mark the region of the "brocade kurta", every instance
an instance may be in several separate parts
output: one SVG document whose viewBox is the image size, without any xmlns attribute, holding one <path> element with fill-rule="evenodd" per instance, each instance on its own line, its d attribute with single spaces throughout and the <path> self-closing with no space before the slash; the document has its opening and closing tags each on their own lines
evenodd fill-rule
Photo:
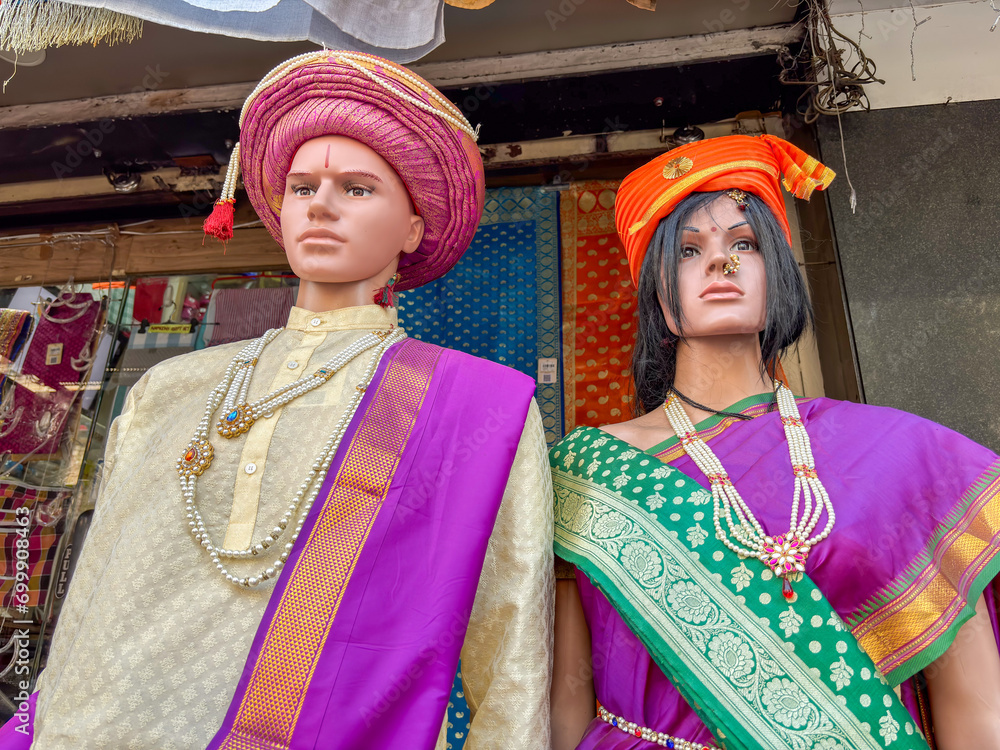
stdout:
<svg viewBox="0 0 1000 750">
<path fill-rule="evenodd" d="M 266 584 L 248 591 L 227 583 L 189 533 L 175 465 L 204 413 L 206 398 L 242 344 L 232 344 L 173 358 L 150 370 L 130 392 L 125 411 L 111 428 L 102 488 L 94 521 L 61 614 L 46 668 L 40 679 L 33 748 L 133 748 L 140 750 L 204 747 L 220 727 L 273 587 Z M 531 405 L 488 549 L 462 654 L 467 697 L 474 716 L 466 747 L 542 748 L 547 746 L 549 673 L 551 658 L 551 487 L 540 415 Z M 215 461 L 198 482 L 197 502 L 211 537 L 227 547 L 242 547 L 275 526 L 340 417 L 370 360 L 370 351 L 356 358 L 323 386 L 293 401 L 237 439 L 227 441 L 213 434 Z M 249 388 L 250 401 L 312 372 L 354 340 L 397 323 L 394 311 L 368 306 L 318 314 L 294 308 L 287 326 L 262 353 Z M 230 565 L 234 574 L 255 574 L 260 561 Z"/>
</svg>

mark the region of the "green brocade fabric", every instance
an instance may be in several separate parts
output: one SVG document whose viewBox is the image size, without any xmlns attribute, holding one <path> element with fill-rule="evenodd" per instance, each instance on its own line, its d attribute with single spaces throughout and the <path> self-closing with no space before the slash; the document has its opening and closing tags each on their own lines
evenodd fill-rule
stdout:
<svg viewBox="0 0 1000 750">
<path fill-rule="evenodd" d="M 555 492 L 555 554 L 577 566 L 601 590 L 725 750 L 839 750 L 887 748 L 905 750 L 929 747 L 908 713 L 820 591 L 806 576 L 794 584 L 795 601 L 785 601 L 780 581 L 757 559 L 741 560 L 714 536 L 712 496 L 690 477 L 602 431 L 585 426 L 565 437 L 550 453 Z"/>
</svg>

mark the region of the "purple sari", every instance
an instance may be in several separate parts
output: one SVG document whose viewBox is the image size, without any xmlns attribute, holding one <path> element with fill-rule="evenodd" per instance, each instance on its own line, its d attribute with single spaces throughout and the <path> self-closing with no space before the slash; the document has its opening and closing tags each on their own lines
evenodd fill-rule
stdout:
<svg viewBox="0 0 1000 750">
<path fill-rule="evenodd" d="M 947 650 L 962 623 L 973 615 L 976 598 L 985 593 L 998 644 L 995 578 L 1000 568 L 1000 463 L 993 452 L 944 427 L 901 411 L 818 398 L 798 401 L 811 440 L 817 468 L 837 511 L 837 522 L 830 537 L 818 545 L 808 559 L 807 572 L 891 684 L 901 685 L 903 701 L 918 723 L 927 709 L 912 677 Z M 576 572 L 583 606 L 591 633 L 594 680 L 597 698 L 608 710 L 635 723 L 702 744 L 715 745 L 712 735 L 655 663 L 606 598 L 582 573 Z M 767 411 L 770 394 L 743 400 L 729 409 L 755 416 L 750 422 L 714 417 L 697 424 L 699 435 L 710 444 L 766 531 L 776 534 L 787 528 L 793 481 L 786 441 L 777 411 Z M 584 750 L 641 750 L 654 744 L 626 734 L 597 718 L 590 724 L 579 747 Z M 708 488 L 708 480 L 673 439 L 647 450 Z"/>
</svg>

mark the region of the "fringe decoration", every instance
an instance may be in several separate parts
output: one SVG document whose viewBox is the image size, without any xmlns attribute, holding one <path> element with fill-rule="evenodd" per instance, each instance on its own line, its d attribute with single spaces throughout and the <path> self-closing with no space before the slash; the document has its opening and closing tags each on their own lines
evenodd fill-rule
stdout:
<svg viewBox="0 0 1000 750">
<path fill-rule="evenodd" d="M 396 307 L 397 298 L 394 289 L 399 279 L 399 273 L 392 276 L 386 285 L 374 291 L 373 302 L 383 308 Z"/>
<path fill-rule="evenodd" d="M 225 243 L 232 239 L 234 232 L 234 199 L 216 201 L 211 215 L 204 221 L 203 226 L 204 233 L 213 237 Z"/>
<path fill-rule="evenodd" d="M 104 41 L 111 45 L 131 42 L 141 36 L 143 27 L 142 19 L 101 8 L 85 7 L 52 0 L 7 0 L 0 3 L 0 48 L 5 48 L 21 54 L 67 45 L 97 44 Z"/>
<path fill-rule="evenodd" d="M 240 144 L 237 142 L 234 146 L 231 154 L 221 195 L 209 217 L 203 222 L 203 228 L 205 235 L 214 237 L 222 242 L 224 246 L 234 235 L 234 212 L 236 187 L 239 177 Z"/>
</svg>

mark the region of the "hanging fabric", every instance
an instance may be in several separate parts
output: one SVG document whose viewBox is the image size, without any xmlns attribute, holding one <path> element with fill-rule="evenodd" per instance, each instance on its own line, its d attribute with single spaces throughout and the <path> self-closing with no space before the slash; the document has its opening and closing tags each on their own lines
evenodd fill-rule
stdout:
<svg viewBox="0 0 1000 750">
<path fill-rule="evenodd" d="M 214 310 L 215 330 L 205 332 L 210 337 L 208 347 L 259 337 L 269 329 L 283 327 L 294 304 L 297 292 L 296 287 L 282 286 L 262 289 L 225 289 L 215 292 L 211 306 Z"/>
<path fill-rule="evenodd" d="M 628 262 L 615 228 L 613 209 L 618 181 L 588 181 L 573 184 L 561 194 L 563 342 L 566 433 L 578 425 L 596 426 L 623 421 L 631 417 L 630 392 L 630 367 L 634 337 L 635 291 L 630 280 Z"/>
<path fill-rule="evenodd" d="M 445 278 L 399 294 L 400 323 L 414 337 L 504 364 L 539 379 L 539 360 L 559 360 L 559 261 L 556 194 L 537 188 L 497 188 L 487 190 L 484 213 L 470 248 Z M 562 394 L 557 371 L 539 380 L 535 396 L 541 411 L 548 441 L 551 445 L 562 436 Z"/>
<path fill-rule="evenodd" d="M 0 403 L 0 452 L 9 453 L 18 459 L 45 459 L 57 454 L 70 411 L 78 393 L 79 384 L 89 373 L 96 355 L 95 339 L 102 315 L 102 303 L 87 293 L 64 292 L 57 298 L 39 310 L 40 318 L 15 385 Z"/>
<path fill-rule="evenodd" d="M 53 0 L 10 0 L 0 3 L 0 47 L 21 54 L 67 45 L 96 45 L 100 43 L 115 44 L 121 42 L 131 42 L 141 36 L 143 23 L 141 19 L 119 13 L 100 7 L 90 7 Z"/>
<path fill-rule="evenodd" d="M 443 0 L 410 0 L 406 3 L 372 2 L 359 3 L 348 0 L 219 0 L 210 3 L 202 0 L 66 0 L 53 5 L 64 5 L 91 13 L 97 5 L 108 15 L 125 16 L 192 31 L 268 41 L 310 41 L 330 49 L 348 49 L 376 54 L 398 62 L 406 62 L 420 58 L 444 41 Z"/>
</svg>

